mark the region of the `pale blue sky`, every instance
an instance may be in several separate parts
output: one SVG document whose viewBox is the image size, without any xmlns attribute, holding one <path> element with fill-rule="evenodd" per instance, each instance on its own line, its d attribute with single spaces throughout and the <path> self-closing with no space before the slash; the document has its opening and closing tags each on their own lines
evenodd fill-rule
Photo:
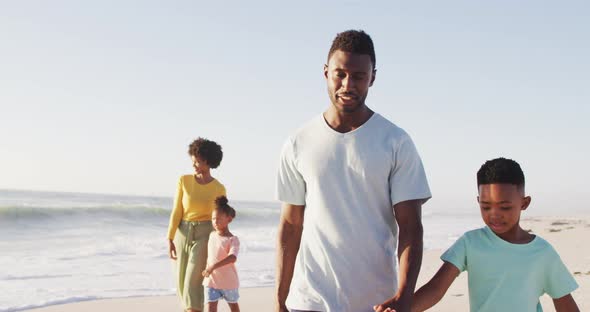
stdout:
<svg viewBox="0 0 590 312">
<path fill-rule="evenodd" d="M 322 68 L 334 35 L 346 29 L 365 29 L 374 39 L 377 57 L 377 77 L 366 104 L 411 133 L 422 156 L 433 192 L 432 209 L 470 209 L 475 206 L 475 172 L 485 160 L 505 155 L 522 163 L 533 202 L 547 211 L 584 210 L 590 153 L 588 141 L 590 109 L 590 4 L 586 1 L 300 1 L 296 3 L 164 1 L 0 1 L 0 188 L 114 193 L 172 196 L 178 174 L 192 172 L 185 147 L 199 135 L 218 141 L 224 147 L 225 159 L 215 174 L 227 187 L 230 198 L 245 200 L 272 200 L 279 149 L 288 135 L 307 120 L 323 111 L 329 104 Z"/>
</svg>

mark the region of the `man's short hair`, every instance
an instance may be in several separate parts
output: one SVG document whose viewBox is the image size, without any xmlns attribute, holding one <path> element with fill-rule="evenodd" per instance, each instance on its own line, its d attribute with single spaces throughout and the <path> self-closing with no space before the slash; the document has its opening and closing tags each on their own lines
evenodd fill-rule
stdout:
<svg viewBox="0 0 590 312">
<path fill-rule="evenodd" d="M 362 30 L 349 30 L 340 33 L 336 36 L 332 43 L 328 56 L 328 61 L 334 52 L 338 50 L 358 54 L 366 54 L 370 56 L 373 65 L 373 69 L 377 68 L 376 67 L 376 60 L 373 42 L 370 36 Z"/>
<path fill-rule="evenodd" d="M 524 187 L 525 183 L 525 179 L 524 174 L 519 164 L 514 160 L 501 157 L 486 161 L 481 167 L 477 173 L 477 182 L 478 186 L 488 184 L 512 184 L 518 187 Z"/>
</svg>

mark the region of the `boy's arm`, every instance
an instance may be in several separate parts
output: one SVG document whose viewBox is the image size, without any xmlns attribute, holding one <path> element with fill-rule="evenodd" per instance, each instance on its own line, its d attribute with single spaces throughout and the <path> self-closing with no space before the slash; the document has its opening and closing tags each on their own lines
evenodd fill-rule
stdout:
<svg viewBox="0 0 590 312">
<path fill-rule="evenodd" d="M 554 299 L 553 300 L 556 312 L 578 312 L 580 311 L 576 303 L 571 294 L 566 295 L 560 298 Z"/>
<path fill-rule="evenodd" d="M 460 273 L 459 269 L 449 262 L 444 262 L 436 274 L 432 278 L 432 279 L 419 289 L 413 296 L 411 312 L 420 312 L 428 309 L 433 306 L 441 300 L 448 289 L 453 282 Z"/>
</svg>

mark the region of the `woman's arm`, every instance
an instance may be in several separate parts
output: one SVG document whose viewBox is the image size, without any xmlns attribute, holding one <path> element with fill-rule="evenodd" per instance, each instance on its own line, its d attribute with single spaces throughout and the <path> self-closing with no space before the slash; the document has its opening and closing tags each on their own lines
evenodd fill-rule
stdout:
<svg viewBox="0 0 590 312">
<path fill-rule="evenodd" d="M 453 282 L 460 273 L 459 269 L 449 262 L 444 262 L 444 263 L 430 281 L 420 288 L 413 296 L 411 312 L 419 312 L 424 311 L 433 306 L 441 300 L 448 289 Z"/>
<path fill-rule="evenodd" d="M 182 219 L 183 215 L 183 205 L 182 203 L 184 192 L 182 176 L 180 178 L 177 185 L 176 193 L 174 198 L 174 202 L 170 217 L 167 238 L 170 240 L 174 240 L 175 234 Z"/>
<path fill-rule="evenodd" d="M 169 258 L 173 260 L 177 260 L 177 254 L 174 242 L 173 242 L 175 234 L 181 221 L 183 214 L 182 198 L 183 196 L 183 184 L 182 177 L 180 177 L 178 182 L 173 206 L 170 218 L 167 237 L 168 237 L 168 250 Z"/>
</svg>

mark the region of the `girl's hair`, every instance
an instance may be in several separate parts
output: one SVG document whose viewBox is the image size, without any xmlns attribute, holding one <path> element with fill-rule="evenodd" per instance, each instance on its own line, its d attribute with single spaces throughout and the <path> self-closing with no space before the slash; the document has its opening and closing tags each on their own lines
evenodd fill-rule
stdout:
<svg viewBox="0 0 590 312">
<path fill-rule="evenodd" d="M 228 205 L 228 200 L 226 196 L 220 196 L 215 199 L 216 206 L 215 210 L 219 212 L 221 212 L 235 219 L 236 213 L 235 209 Z"/>
</svg>

